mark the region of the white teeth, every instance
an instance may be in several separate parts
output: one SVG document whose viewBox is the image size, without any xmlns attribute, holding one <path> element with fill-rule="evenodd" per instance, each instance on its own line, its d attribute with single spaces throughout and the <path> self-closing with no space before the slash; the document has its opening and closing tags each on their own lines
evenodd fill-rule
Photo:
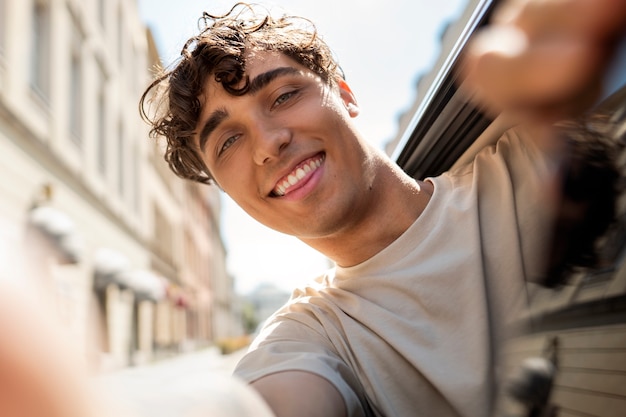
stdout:
<svg viewBox="0 0 626 417">
<path fill-rule="evenodd" d="M 308 174 L 321 166 L 323 158 L 314 161 L 310 161 L 299 168 L 293 173 L 289 174 L 286 179 L 276 186 L 274 193 L 278 196 L 284 196 L 287 189 L 294 185 L 304 178 Z"/>
</svg>

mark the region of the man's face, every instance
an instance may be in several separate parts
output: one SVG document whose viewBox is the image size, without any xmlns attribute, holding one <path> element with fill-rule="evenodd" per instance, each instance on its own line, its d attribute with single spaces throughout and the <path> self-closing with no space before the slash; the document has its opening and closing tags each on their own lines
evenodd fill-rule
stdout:
<svg viewBox="0 0 626 417">
<path fill-rule="evenodd" d="M 357 113 L 353 96 L 346 84 L 334 89 L 327 85 L 314 73 L 282 54 L 274 52 L 257 52 L 247 57 L 246 71 L 250 79 L 250 91 L 239 98 L 229 94 L 211 76 L 207 81 L 204 93 L 200 100 L 203 105 L 195 139 L 200 147 L 203 159 L 217 182 L 228 195 L 250 215 L 268 227 L 301 238 L 328 237 L 346 225 L 365 203 L 363 194 L 372 180 L 364 173 L 368 166 L 366 154 L 352 124 L 352 119 Z"/>
</svg>

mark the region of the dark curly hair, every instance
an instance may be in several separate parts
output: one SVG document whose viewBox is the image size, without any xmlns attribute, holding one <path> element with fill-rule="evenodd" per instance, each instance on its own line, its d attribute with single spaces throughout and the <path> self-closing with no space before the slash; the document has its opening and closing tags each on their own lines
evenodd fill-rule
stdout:
<svg viewBox="0 0 626 417">
<path fill-rule="evenodd" d="M 202 105 L 199 98 L 202 94 L 208 77 L 212 76 L 229 93 L 236 96 L 246 94 L 250 80 L 246 74 L 246 56 L 248 51 L 276 51 L 284 54 L 319 75 L 323 81 L 333 86 L 343 74 L 327 44 L 320 38 L 313 23 L 305 18 L 284 15 L 275 19 L 267 10 L 257 5 L 238 3 L 225 15 L 214 15 L 204 12 L 199 21 L 200 33 L 187 41 L 172 69 L 162 69 L 143 94 L 139 104 L 142 118 L 151 125 L 150 137 L 154 138 L 165 137 L 167 141 L 164 158 L 174 173 L 180 177 L 203 183 L 211 183 L 213 179 L 193 140 Z"/>
<path fill-rule="evenodd" d="M 544 285 L 550 288 L 566 283 L 575 271 L 600 269 L 613 261 L 618 256 L 615 250 L 623 248 L 623 243 L 619 243 L 615 240 L 623 240 L 623 224 L 620 231 L 616 224 L 618 220 L 617 205 L 618 198 L 622 198 L 626 177 L 623 165 L 626 160 L 626 144 L 623 138 L 616 135 L 619 125 L 606 114 L 598 113 L 578 119 L 561 122 L 557 127 L 557 131 L 567 143 L 569 148 L 568 162 L 563 172 L 561 188 L 561 198 L 554 224 L 554 239 L 552 243 L 547 276 Z"/>
</svg>

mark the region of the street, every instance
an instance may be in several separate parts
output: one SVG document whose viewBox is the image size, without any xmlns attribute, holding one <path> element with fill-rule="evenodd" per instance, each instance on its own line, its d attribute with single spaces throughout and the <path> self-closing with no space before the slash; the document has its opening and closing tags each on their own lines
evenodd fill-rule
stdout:
<svg viewBox="0 0 626 417">
<path fill-rule="evenodd" d="M 107 416 L 124 417 L 193 417 L 197 416 L 224 417 L 271 417 L 272 415 L 260 398 L 244 384 L 232 377 L 232 372 L 245 350 L 238 351 L 228 355 L 221 355 L 217 348 L 210 348 L 199 352 L 195 352 L 153 364 L 134 368 L 129 368 L 98 377 L 96 381 L 97 392 L 104 402 Z"/>
</svg>

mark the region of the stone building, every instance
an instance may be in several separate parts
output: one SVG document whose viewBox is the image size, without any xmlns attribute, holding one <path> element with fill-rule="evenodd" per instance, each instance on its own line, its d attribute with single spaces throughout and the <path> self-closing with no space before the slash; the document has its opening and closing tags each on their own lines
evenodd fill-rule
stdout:
<svg viewBox="0 0 626 417">
<path fill-rule="evenodd" d="M 60 317 L 80 347 L 99 369 L 114 369 L 212 343 L 217 338 L 239 333 L 232 311 L 233 285 L 225 266 L 226 252 L 220 235 L 220 191 L 181 180 L 167 170 L 158 146 L 148 139 L 148 126 L 139 118 L 138 101 L 151 76 L 151 69 L 160 59 L 150 33 L 139 17 L 135 0 L 0 0 L 0 211 L 2 248 L 22 248 L 30 276 L 49 292 Z"/>
</svg>

